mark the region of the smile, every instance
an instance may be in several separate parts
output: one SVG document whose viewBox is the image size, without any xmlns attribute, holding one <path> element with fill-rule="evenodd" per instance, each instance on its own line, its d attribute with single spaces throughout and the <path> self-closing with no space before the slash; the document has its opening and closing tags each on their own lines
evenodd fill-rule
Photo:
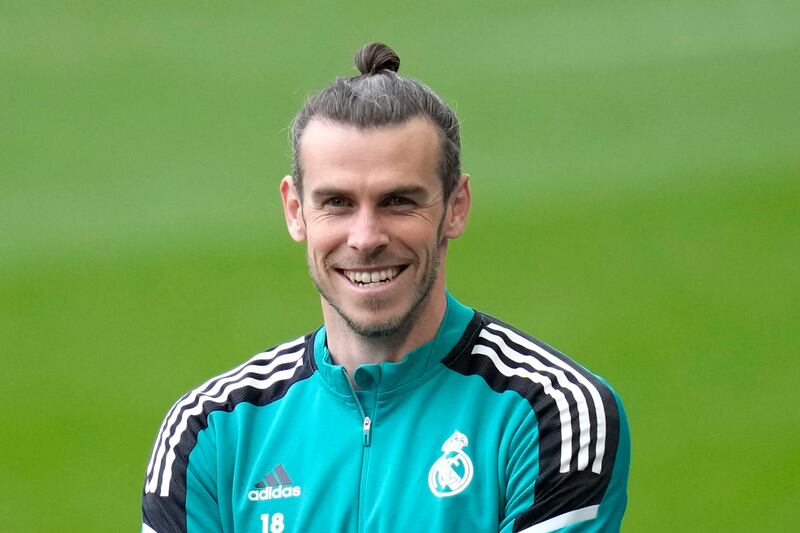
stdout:
<svg viewBox="0 0 800 533">
<path fill-rule="evenodd" d="M 391 282 L 405 267 L 393 266 L 395 267 L 388 267 L 378 270 L 359 270 L 339 269 L 340 273 L 351 281 L 355 285 L 361 287 L 371 287 Z"/>
</svg>

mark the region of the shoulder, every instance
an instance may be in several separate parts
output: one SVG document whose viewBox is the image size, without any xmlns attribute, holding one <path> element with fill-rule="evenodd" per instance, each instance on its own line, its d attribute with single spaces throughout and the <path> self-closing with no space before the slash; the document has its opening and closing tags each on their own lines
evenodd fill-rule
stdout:
<svg viewBox="0 0 800 533">
<path fill-rule="evenodd" d="M 450 369 L 466 375 L 480 375 L 495 392 L 514 391 L 529 404 L 537 421 L 539 442 L 542 452 L 553 452 L 557 470 L 564 472 L 572 468 L 599 472 L 610 456 L 612 463 L 620 430 L 620 421 L 624 416 L 618 396 L 607 382 L 553 347 L 487 314 L 478 312 L 467 344 L 457 355 L 444 362 Z"/>
<path fill-rule="evenodd" d="M 208 426 L 209 414 L 218 411 L 232 412 L 238 404 L 245 403 L 262 406 L 278 400 L 283 397 L 292 385 L 309 377 L 314 372 L 307 356 L 313 333 L 273 347 L 257 354 L 242 364 L 201 384 L 178 399 L 167 413 L 157 435 L 148 466 L 145 492 L 168 492 L 172 468 L 175 461 L 185 460 L 197 441 L 197 435 Z"/>
<path fill-rule="evenodd" d="M 238 366 L 206 381 L 179 399 L 173 407 L 172 411 L 191 409 L 194 405 L 194 412 L 207 412 L 213 410 L 231 410 L 238 404 L 244 402 L 260 405 L 264 405 L 280 397 L 290 385 L 306 377 L 308 366 L 306 356 L 311 335 L 307 335 L 272 347 L 257 354 Z"/>
<path fill-rule="evenodd" d="M 443 361 L 450 368 L 465 373 L 482 375 L 492 387 L 498 390 L 516 390 L 526 397 L 535 392 L 549 394 L 553 387 L 571 389 L 579 387 L 574 393 L 580 396 L 582 392 L 592 397 L 597 395 L 610 397 L 616 394 L 605 380 L 568 356 L 542 341 L 488 314 L 477 312 L 467 331 L 461 347 Z"/>
<path fill-rule="evenodd" d="M 543 342 L 489 315 L 478 313 L 479 318 L 464 349 L 447 363 L 452 370 L 469 375 L 480 375 L 495 392 L 515 391 L 530 408 L 530 417 L 515 433 L 512 445 L 510 471 L 523 472 L 509 478 L 506 523 L 516 531 L 544 523 L 563 524 L 592 519 L 618 524 L 625 506 L 625 492 L 629 455 L 629 439 L 626 419 L 618 395 L 607 382 L 571 358 Z"/>
</svg>

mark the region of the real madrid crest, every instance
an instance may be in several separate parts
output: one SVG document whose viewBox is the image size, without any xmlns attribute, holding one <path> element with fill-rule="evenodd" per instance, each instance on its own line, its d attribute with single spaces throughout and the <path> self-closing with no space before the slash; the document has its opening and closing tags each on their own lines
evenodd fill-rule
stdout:
<svg viewBox="0 0 800 533">
<path fill-rule="evenodd" d="M 468 437 L 456 430 L 445 442 L 442 447 L 443 455 L 434 463 L 429 472 L 428 478 L 429 488 L 436 497 L 446 497 L 453 496 L 463 491 L 471 482 L 473 475 L 473 464 L 470 458 L 462 449 L 468 445 Z"/>
</svg>

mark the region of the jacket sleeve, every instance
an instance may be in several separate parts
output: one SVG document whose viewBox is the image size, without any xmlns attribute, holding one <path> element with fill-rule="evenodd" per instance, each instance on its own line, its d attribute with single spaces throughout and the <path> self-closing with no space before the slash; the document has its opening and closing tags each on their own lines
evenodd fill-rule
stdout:
<svg viewBox="0 0 800 533">
<path fill-rule="evenodd" d="M 561 442 L 560 438 L 549 438 L 543 433 L 557 426 L 543 422 L 532 413 L 516 433 L 512 441 L 506 473 L 507 482 L 505 515 L 500 524 L 500 533 L 543 533 L 547 532 L 580 533 L 618 532 L 627 502 L 627 484 L 630 456 L 630 436 L 627 420 L 618 395 L 604 382 L 598 379 L 606 388 L 602 393 L 603 411 L 605 415 L 604 426 L 595 419 L 595 429 L 589 441 L 589 464 L 581 468 L 577 459 L 580 448 L 575 446 L 568 468 L 561 463 L 559 453 L 564 451 L 546 443 Z M 601 461 L 594 461 L 601 451 L 597 441 L 603 443 Z"/>
<path fill-rule="evenodd" d="M 222 528 L 217 498 L 216 461 L 216 447 L 213 428 L 199 427 L 196 419 L 187 416 L 184 431 L 177 432 L 176 427 L 180 429 L 180 418 L 174 408 L 168 414 L 156 439 L 146 476 L 142 499 L 142 533 L 203 532 L 221 532 Z"/>
</svg>

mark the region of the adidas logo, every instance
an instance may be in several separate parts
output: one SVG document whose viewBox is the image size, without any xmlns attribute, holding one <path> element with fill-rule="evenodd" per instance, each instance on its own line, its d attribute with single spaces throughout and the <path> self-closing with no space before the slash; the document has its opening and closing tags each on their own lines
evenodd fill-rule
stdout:
<svg viewBox="0 0 800 533">
<path fill-rule="evenodd" d="M 255 484 L 255 488 L 261 490 L 250 490 L 247 498 L 251 501 L 259 501 L 286 498 L 299 497 L 301 494 L 301 487 L 294 484 L 283 466 L 280 463 L 264 476 L 263 480 L 259 481 Z"/>
</svg>

